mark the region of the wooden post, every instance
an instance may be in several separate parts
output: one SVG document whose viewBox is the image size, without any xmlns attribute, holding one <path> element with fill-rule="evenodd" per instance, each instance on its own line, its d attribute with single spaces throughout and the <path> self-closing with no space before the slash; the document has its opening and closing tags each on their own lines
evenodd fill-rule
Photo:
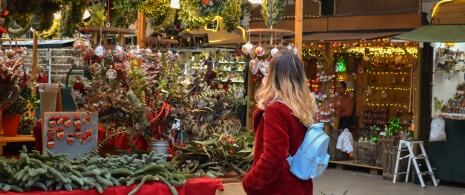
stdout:
<svg viewBox="0 0 465 195">
<path fill-rule="evenodd" d="M 146 17 L 140 12 L 138 12 L 138 17 L 137 22 L 138 20 L 137 29 L 137 42 L 139 46 L 144 47 L 143 39 L 147 37 L 146 34 Z M 141 60 L 137 60 L 137 67 L 140 67 L 141 65 Z"/>
<path fill-rule="evenodd" d="M 296 0 L 295 3 L 295 46 L 297 47 L 298 51 L 298 55 L 299 59 L 302 59 L 302 32 L 303 14 L 303 0 Z"/>
</svg>

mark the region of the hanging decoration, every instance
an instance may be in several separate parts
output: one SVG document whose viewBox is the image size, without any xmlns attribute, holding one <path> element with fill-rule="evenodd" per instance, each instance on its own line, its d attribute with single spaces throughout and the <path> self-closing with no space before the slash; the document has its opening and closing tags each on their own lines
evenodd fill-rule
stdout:
<svg viewBox="0 0 465 195">
<path fill-rule="evenodd" d="M 170 8 L 170 0 L 147 0 L 143 1 L 140 2 L 143 2 L 139 4 L 138 9 L 141 13 L 149 18 L 155 19 L 164 18 L 167 14 Z"/>
<path fill-rule="evenodd" d="M 91 16 L 91 19 L 87 22 L 84 23 L 85 26 L 103 26 L 107 20 L 107 17 L 105 13 L 105 5 L 102 3 L 93 3 L 92 5 L 88 7 L 88 10 Z"/>
<path fill-rule="evenodd" d="M 198 1 L 200 5 L 199 9 L 200 13 L 204 16 L 217 15 L 221 13 L 225 4 L 225 1 L 229 1 L 227 0 L 196 0 Z"/>
<path fill-rule="evenodd" d="M 52 26 L 49 30 L 40 32 L 39 31 L 37 35 L 41 38 L 44 39 L 52 39 L 57 36 L 58 36 L 60 31 L 61 17 L 57 18 L 55 18 Z"/>
<path fill-rule="evenodd" d="M 213 15 L 207 16 L 201 16 L 201 14 L 198 8 L 200 7 L 200 3 L 198 1 L 192 0 L 180 0 L 180 4 L 182 8 L 182 9 L 179 10 L 179 19 L 184 26 L 184 28 L 185 28 L 193 30 L 198 29 L 204 26 L 209 22 L 213 20 L 214 16 Z"/>
<path fill-rule="evenodd" d="M 342 73 L 346 72 L 346 63 L 343 57 L 342 56 L 336 64 L 336 72 L 338 72 Z"/>
<path fill-rule="evenodd" d="M 272 11 L 272 26 L 274 26 L 278 25 L 281 21 L 283 17 L 284 9 L 285 5 L 285 1 L 281 0 L 273 0 Z M 268 9 L 270 6 L 270 0 L 263 0 L 262 5 L 261 13 L 264 20 L 267 27 L 270 28 L 269 19 L 270 21 L 270 9 Z"/>
<path fill-rule="evenodd" d="M 7 30 L 8 33 L 10 37 L 15 38 L 19 37 L 25 34 L 30 28 L 31 27 L 22 27 L 14 21 L 12 22 L 11 22 Z"/>
<path fill-rule="evenodd" d="M 82 21 L 82 17 L 85 11 L 86 7 L 86 1 L 72 1 L 67 4 L 67 5 L 63 6 L 62 15 L 61 25 L 62 29 L 61 30 L 61 35 L 65 37 L 72 37 L 75 33 L 75 29 L 79 26 Z"/>
<path fill-rule="evenodd" d="M 170 7 L 167 11 L 165 16 L 156 18 L 151 18 L 150 20 L 151 28 L 156 32 L 165 32 L 171 27 L 173 27 L 176 16 L 176 10 L 171 8 Z"/>
<path fill-rule="evenodd" d="M 224 8 L 220 14 L 223 19 L 223 24 L 224 24 L 223 28 L 228 32 L 231 32 L 235 30 L 240 24 L 240 19 L 242 15 L 241 2 L 243 1 L 239 0 L 226 0 L 224 7 Z"/>
</svg>

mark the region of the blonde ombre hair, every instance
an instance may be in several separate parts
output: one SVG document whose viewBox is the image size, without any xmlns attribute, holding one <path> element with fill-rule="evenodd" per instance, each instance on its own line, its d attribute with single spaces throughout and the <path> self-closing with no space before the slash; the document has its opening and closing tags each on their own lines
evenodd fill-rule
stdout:
<svg viewBox="0 0 465 195">
<path fill-rule="evenodd" d="M 260 87 L 255 95 L 255 99 L 258 103 L 258 107 L 264 110 L 267 105 L 274 101 L 280 100 L 289 107 L 293 115 L 299 119 L 301 123 L 308 127 L 314 123 L 313 117 L 318 108 L 314 96 L 307 85 L 306 78 L 302 63 L 296 55 L 288 51 L 283 51 L 279 53 L 272 59 L 268 68 L 268 75 L 263 85 Z"/>
</svg>

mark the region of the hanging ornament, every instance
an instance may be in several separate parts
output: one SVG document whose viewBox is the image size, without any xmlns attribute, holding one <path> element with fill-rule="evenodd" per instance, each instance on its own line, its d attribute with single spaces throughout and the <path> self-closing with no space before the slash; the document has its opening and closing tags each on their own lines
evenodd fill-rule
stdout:
<svg viewBox="0 0 465 195">
<path fill-rule="evenodd" d="M 0 57 L 3 57 L 5 54 L 2 49 L 1 51 L 0 49 Z"/>
<path fill-rule="evenodd" d="M 259 68 L 257 62 L 257 60 L 256 59 L 252 59 L 251 61 L 250 59 L 249 66 L 252 73 L 253 74 L 255 75 L 257 72 Z"/>
<path fill-rule="evenodd" d="M 111 68 L 107 70 L 106 73 L 106 77 L 111 80 L 115 79 L 117 76 L 117 71 L 115 69 Z"/>
<path fill-rule="evenodd" d="M 130 46 L 129 50 L 127 52 L 126 57 L 130 60 L 136 59 L 135 58 L 136 56 L 135 51 L 133 47 L 134 46 Z"/>
<path fill-rule="evenodd" d="M 158 50 L 156 54 L 156 56 L 159 60 L 160 59 L 162 58 L 162 54 L 160 50 Z"/>
<path fill-rule="evenodd" d="M 292 52 L 296 55 L 300 54 L 299 53 L 298 48 L 297 47 L 293 47 Z"/>
<path fill-rule="evenodd" d="M 76 40 L 73 44 L 73 48 L 76 53 L 80 53 L 84 52 L 82 45 L 82 41 L 78 39 L 79 40 Z"/>
<path fill-rule="evenodd" d="M 268 74 L 267 70 L 269 65 L 269 62 L 266 60 L 262 61 L 258 64 L 258 65 L 261 73 L 265 76 L 269 75 Z"/>
<path fill-rule="evenodd" d="M 105 55 L 105 48 L 101 45 L 100 45 L 96 47 L 95 50 L 95 55 L 99 57 L 99 58 L 103 58 Z"/>
<path fill-rule="evenodd" d="M 279 51 L 279 49 L 275 47 L 276 48 L 274 48 L 270 51 L 270 55 L 273 57 L 277 56 L 276 55 Z"/>
<path fill-rule="evenodd" d="M 292 46 L 290 42 L 287 47 L 288 50 L 292 50 Z"/>
<path fill-rule="evenodd" d="M 131 69 L 131 65 L 129 61 L 128 60 L 124 60 L 122 63 L 122 67 L 123 71 L 127 72 Z"/>
<path fill-rule="evenodd" d="M 98 63 L 94 63 L 93 65 L 92 63 L 91 70 L 94 75 L 95 75 L 99 74 L 102 70 L 102 68 L 100 64 Z"/>
<path fill-rule="evenodd" d="M 252 43 L 248 42 L 247 43 L 243 45 L 241 50 L 244 54 L 248 54 L 248 53 L 252 52 L 252 51 L 254 47 Z"/>
<path fill-rule="evenodd" d="M 22 52 L 21 55 L 22 56 L 27 56 L 28 54 L 27 48 L 25 47 L 24 47 Z"/>
<path fill-rule="evenodd" d="M 142 48 L 138 45 L 137 45 L 135 50 L 136 58 L 137 59 L 142 59 L 144 55 L 144 49 Z"/>
<path fill-rule="evenodd" d="M 115 62 L 114 66 L 115 70 L 122 70 L 123 66 L 121 62 Z"/>
<path fill-rule="evenodd" d="M 146 48 L 145 51 L 145 56 L 150 57 L 152 53 L 152 50 L 150 48 Z"/>
<path fill-rule="evenodd" d="M 124 56 L 124 51 L 123 47 L 119 46 L 121 45 L 116 45 L 115 49 L 114 50 L 114 56 L 117 58 L 123 58 Z"/>
<path fill-rule="evenodd" d="M 261 46 L 257 46 L 254 51 L 256 52 L 254 53 L 258 56 L 263 56 L 265 53 L 265 49 Z"/>
</svg>

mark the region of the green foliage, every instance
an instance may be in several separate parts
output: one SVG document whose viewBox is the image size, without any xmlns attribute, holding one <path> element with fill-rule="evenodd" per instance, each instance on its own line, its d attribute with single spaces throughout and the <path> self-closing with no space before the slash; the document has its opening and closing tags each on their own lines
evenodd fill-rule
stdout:
<svg viewBox="0 0 465 195">
<path fill-rule="evenodd" d="M 125 155 L 108 155 L 105 157 L 101 157 L 93 153 L 88 154 L 72 160 L 68 160 L 65 154 L 52 154 L 48 152 L 42 155 L 37 150 L 27 154 L 27 150 L 24 146 L 18 159 L 14 158 L 8 159 L 0 156 L 0 189 L 4 191 L 11 191 L 24 192 L 33 189 L 41 189 L 45 191 L 62 190 L 60 189 L 71 191 L 75 189 L 80 189 L 84 190 L 95 189 L 101 194 L 107 188 L 111 186 L 129 186 L 137 182 L 138 186 L 129 194 L 135 194 L 146 181 L 162 182 L 167 185 L 173 194 L 178 194 L 174 186 L 179 186 L 185 184 L 188 177 L 201 176 L 199 175 L 186 175 L 178 171 L 174 163 L 166 163 L 162 159 L 172 156 L 167 154 L 156 154 L 152 152 L 139 155 L 135 154 Z"/>
<path fill-rule="evenodd" d="M 205 16 L 216 15 L 220 14 L 222 12 L 225 5 L 225 3 L 224 2 L 228 0 L 196 0 L 198 1 L 199 9 L 201 16 Z"/>
<path fill-rule="evenodd" d="M 254 139 L 253 132 L 241 127 L 241 130 L 234 134 L 230 134 L 226 133 L 222 134 L 212 133 L 210 139 L 203 141 L 192 141 L 186 144 L 184 148 L 179 148 L 177 156 L 173 158 L 173 162 L 185 173 L 207 172 L 211 172 L 217 175 L 223 175 L 232 170 L 236 171 L 240 175 L 244 175 L 250 168 L 253 158 L 253 150 L 250 144 Z"/>
<path fill-rule="evenodd" d="M 105 13 L 105 5 L 102 3 L 93 3 L 92 5 L 88 7 L 89 12 L 91 16 L 91 18 L 87 23 L 86 21 L 85 26 L 104 26 L 105 22 L 107 21 L 107 17 Z"/>
<path fill-rule="evenodd" d="M 212 15 L 202 16 L 199 10 L 200 4 L 198 1 L 192 0 L 180 0 L 181 9 L 179 11 L 179 15 L 178 17 L 181 22 L 184 26 L 185 28 L 193 30 L 198 29 L 204 26 L 214 18 L 214 15 Z"/>
<path fill-rule="evenodd" d="M 170 0 L 145 0 L 138 4 L 138 5 L 137 9 L 144 15 L 150 18 L 157 20 L 166 16 L 168 12 L 171 8 L 169 7 L 170 3 Z"/>
<path fill-rule="evenodd" d="M 240 23 L 240 19 L 242 15 L 242 11 L 241 7 L 242 1 L 240 0 L 227 0 L 224 7 L 223 11 L 221 12 L 221 16 L 223 19 L 224 26 L 224 30 L 231 32 L 235 30 Z"/>
<path fill-rule="evenodd" d="M 272 25 L 274 26 L 278 25 L 281 21 L 283 16 L 284 11 L 285 1 L 283 0 L 273 0 L 272 15 Z M 270 27 L 270 21 L 269 23 L 270 17 L 270 0 L 263 0 L 262 5 L 262 9 L 260 10 L 266 26 L 269 27 Z"/>
<path fill-rule="evenodd" d="M 63 1 L 63 6 L 61 11 L 62 15 L 61 26 L 62 27 L 61 31 L 61 35 L 67 37 L 72 37 L 75 33 L 75 29 L 80 26 L 81 26 L 82 22 L 82 17 L 84 13 L 86 6 L 86 1 L 78 0 Z"/>
<path fill-rule="evenodd" d="M 37 109 L 40 101 L 41 100 L 37 100 L 36 96 L 31 95 L 31 90 L 32 89 L 28 88 L 25 90 L 23 90 L 20 94 L 10 106 L 6 109 L 4 111 L 3 115 L 6 116 L 23 115 L 28 113 L 26 112 L 31 112 L 35 109 Z"/>
<path fill-rule="evenodd" d="M 174 25 L 174 23 L 176 15 L 176 10 L 174 9 L 169 8 L 167 11 L 165 16 L 156 18 L 151 18 L 150 21 L 150 25 L 152 29 L 156 32 L 165 32 Z"/>
</svg>

